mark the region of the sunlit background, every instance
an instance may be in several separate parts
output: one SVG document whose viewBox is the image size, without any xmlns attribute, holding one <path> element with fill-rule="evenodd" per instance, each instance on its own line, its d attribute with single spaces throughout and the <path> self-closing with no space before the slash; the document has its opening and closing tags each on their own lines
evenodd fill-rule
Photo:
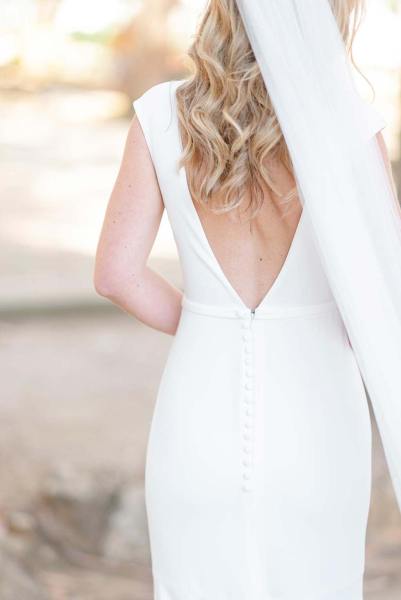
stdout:
<svg viewBox="0 0 401 600">
<path fill-rule="evenodd" d="M 132 101 L 156 82 L 185 77 L 187 65 L 185 54 L 205 0 L 0 0 L 0 290 L 0 363 L 2 368 L 0 410 L 0 600 L 150 600 L 152 591 L 143 489 L 143 475 L 146 444 L 158 382 L 171 339 L 167 336 L 150 330 L 96 296 L 92 283 L 93 260 L 104 212 L 118 167 L 132 111 Z M 356 42 L 355 59 L 374 87 L 375 98 L 365 80 L 356 76 L 360 91 L 386 119 L 385 135 L 397 184 L 401 188 L 401 8 L 399 0 L 369 0 L 367 16 Z M 374 486 L 367 542 L 366 600 L 393 600 L 401 598 L 401 522 L 379 442 L 375 434 Z M 180 287 L 181 277 L 172 236 L 165 216 L 150 260 L 152 265 Z"/>
</svg>

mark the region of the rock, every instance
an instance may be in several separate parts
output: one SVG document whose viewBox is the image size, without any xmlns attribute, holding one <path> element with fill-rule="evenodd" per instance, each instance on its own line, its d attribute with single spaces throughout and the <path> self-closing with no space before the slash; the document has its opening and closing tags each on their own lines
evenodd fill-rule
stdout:
<svg viewBox="0 0 401 600">
<path fill-rule="evenodd" d="M 33 532 L 35 528 L 35 521 L 34 517 L 30 514 L 26 512 L 20 511 L 13 511 L 7 515 L 7 525 L 8 529 L 11 533 L 24 534 L 28 534 Z"/>
<path fill-rule="evenodd" d="M 118 496 L 121 483 L 114 473 L 102 471 L 88 471 L 74 469 L 68 465 L 63 464 L 56 468 L 45 483 L 41 496 L 38 503 L 37 512 L 39 527 L 42 536 L 59 549 L 69 549 L 98 556 L 101 552 L 103 540 L 111 512 Z"/>
<path fill-rule="evenodd" d="M 114 510 L 110 515 L 108 526 L 108 531 L 105 537 L 103 548 L 103 552 L 106 557 L 114 560 L 133 561 L 148 564 L 150 561 L 149 543 L 146 512 L 143 485 L 132 484 L 125 487 L 121 492 Z"/>
<path fill-rule="evenodd" d="M 44 543 L 39 545 L 36 549 L 37 557 L 38 561 L 40 561 L 41 565 L 49 566 L 55 565 L 59 563 L 59 557 L 57 553 L 52 546 Z"/>
</svg>

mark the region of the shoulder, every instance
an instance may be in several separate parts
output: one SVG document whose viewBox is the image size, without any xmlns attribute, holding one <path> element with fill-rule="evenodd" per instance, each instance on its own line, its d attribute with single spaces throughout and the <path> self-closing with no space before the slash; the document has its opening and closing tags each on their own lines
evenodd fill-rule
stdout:
<svg viewBox="0 0 401 600">
<path fill-rule="evenodd" d="M 148 88 L 132 102 L 135 112 L 135 114 L 140 124 L 149 146 L 152 146 L 152 138 L 158 138 L 161 132 L 168 130 L 173 121 L 174 97 L 174 92 L 177 88 L 184 80 L 171 80 L 159 83 Z"/>
<path fill-rule="evenodd" d="M 165 157 L 166 153 L 170 147 L 170 136 L 174 129 L 174 92 L 177 88 L 184 80 L 170 80 L 164 82 L 158 83 L 148 88 L 132 102 L 135 112 L 135 117 L 131 123 L 130 134 L 134 142 L 141 141 L 140 148 L 144 147 L 143 140 L 146 146 L 155 165 L 158 158 Z"/>
<path fill-rule="evenodd" d="M 135 109 L 140 109 L 146 105 L 152 107 L 156 105 L 160 107 L 160 103 L 171 101 L 172 94 L 180 84 L 186 80 L 182 79 L 183 80 L 170 80 L 158 83 L 148 88 L 139 96 L 133 100 L 133 105 Z"/>
</svg>

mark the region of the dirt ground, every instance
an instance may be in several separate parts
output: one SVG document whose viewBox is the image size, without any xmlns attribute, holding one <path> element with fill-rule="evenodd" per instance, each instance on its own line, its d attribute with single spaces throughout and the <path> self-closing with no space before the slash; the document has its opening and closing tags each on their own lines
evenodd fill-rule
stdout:
<svg viewBox="0 0 401 600">
<path fill-rule="evenodd" d="M 146 443 L 157 385 L 170 342 L 170 338 L 146 328 L 118 310 L 75 314 L 57 314 L 45 317 L 2 319 L 0 332 L 0 358 L 3 369 L 2 386 L 0 455 L 3 467 L 0 485 L 0 504 L 4 512 L 27 508 L 41 492 L 50 471 L 66 465 L 77 470 L 104 470 L 121 474 L 142 485 Z M 396 507 L 381 448 L 375 435 L 374 485 L 367 543 L 366 600 L 395 600 L 401 596 L 401 520 Z M 133 563 L 126 569 L 106 572 L 101 563 L 95 561 L 83 564 L 64 554 L 64 560 L 36 565 L 38 577 L 52 600 L 74 599 L 81 600 L 144 600 L 151 597 L 150 565 L 146 554 L 139 569 Z"/>
</svg>

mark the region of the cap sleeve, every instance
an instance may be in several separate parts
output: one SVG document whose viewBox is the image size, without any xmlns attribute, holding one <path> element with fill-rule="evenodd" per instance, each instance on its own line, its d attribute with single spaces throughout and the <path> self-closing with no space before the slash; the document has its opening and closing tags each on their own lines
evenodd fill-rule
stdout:
<svg viewBox="0 0 401 600">
<path fill-rule="evenodd" d="M 140 124 L 151 155 L 153 160 L 163 151 L 164 143 L 164 135 L 168 132 L 172 119 L 172 103 L 171 92 L 175 87 L 175 83 L 181 83 L 171 80 L 159 83 L 149 88 L 140 96 L 133 100 L 132 104 Z"/>
<path fill-rule="evenodd" d="M 134 100 L 132 103 L 136 116 L 139 122 L 150 152 L 152 153 L 151 137 L 151 133 L 149 117 L 147 114 L 149 107 L 147 106 L 148 94 L 148 90 L 146 92 Z"/>
</svg>

